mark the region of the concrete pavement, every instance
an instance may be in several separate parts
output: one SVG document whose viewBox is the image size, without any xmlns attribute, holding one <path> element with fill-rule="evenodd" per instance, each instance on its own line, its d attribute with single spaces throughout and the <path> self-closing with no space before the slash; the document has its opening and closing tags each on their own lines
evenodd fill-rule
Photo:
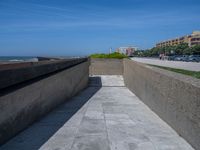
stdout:
<svg viewBox="0 0 200 150">
<path fill-rule="evenodd" d="M 145 58 L 132 58 L 132 60 L 143 63 L 148 64 L 156 65 L 161 66 L 174 68 L 187 70 L 196 71 L 200 71 L 200 63 L 194 62 L 189 62 L 175 61 L 161 60 L 157 59 Z"/>
<path fill-rule="evenodd" d="M 34 150 L 38 149 L 43 150 L 193 150 L 193 148 L 182 138 L 168 125 L 162 120 L 143 103 L 139 100 L 137 96 L 130 91 L 124 86 L 123 77 L 121 76 L 95 76 L 91 78 L 89 87 L 78 95 L 62 105 L 45 117 L 15 137 L 0 148 L 2 150 Z"/>
</svg>

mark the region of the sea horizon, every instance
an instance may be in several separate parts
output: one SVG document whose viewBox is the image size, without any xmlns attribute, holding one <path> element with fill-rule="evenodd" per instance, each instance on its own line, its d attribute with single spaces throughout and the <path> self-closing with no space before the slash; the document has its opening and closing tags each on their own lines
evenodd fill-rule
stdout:
<svg viewBox="0 0 200 150">
<path fill-rule="evenodd" d="M 16 62 L 31 61 L 37 61 L 37 56 L 0 56 L 0 62 Z"/>
<path fill-rule="evenodd" d="M 80 56 L 0 56 L 0 63 L 9 62 L 36 62 L 38 61 L 38 57 L 42 57 L 53 58 L 58 58 L 62 59 L 75 58 L 82 57 Z"/>
</svg>

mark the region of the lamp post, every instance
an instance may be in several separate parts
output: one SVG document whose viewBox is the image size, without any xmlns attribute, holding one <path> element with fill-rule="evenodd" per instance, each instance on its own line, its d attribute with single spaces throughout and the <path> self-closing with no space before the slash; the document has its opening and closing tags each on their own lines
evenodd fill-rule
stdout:
<svg viewBox="0 0 200 150">
<path fill-rule="evenodd" d="M 112 48 L 111 46 L 109 53 L 111 54 L 112 52 Z"/>
</svg>

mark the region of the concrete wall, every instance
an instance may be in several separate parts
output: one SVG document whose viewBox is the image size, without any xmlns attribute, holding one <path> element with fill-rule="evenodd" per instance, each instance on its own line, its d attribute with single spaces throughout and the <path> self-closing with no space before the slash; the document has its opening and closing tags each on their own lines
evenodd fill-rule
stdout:
<svg viewBox="0 0 200 150">
<path fill-rule="evenodd" d="M 0 67 L 0 89 L 2 89 L 13 85 L 19 83 L 44 75 L 63 69 L 67 68 L 82 62 L 87 61 L 87 58 L 82 58 L 80 59 L 72 59 L 62 60 L 48 61 L 30 62 L 17 63 L 7 64 L 1 64 Z"/>
<path fill-rule="evenodd" d="M 124 77 L 125 85 L 133 92 L 146 104 L 164 120 L 172 127 L 183 137 L 195 148 L 198 150 L 200 150 L 200 80 L 190 77 L 168 71 L 157 68 L 146 66 L 131 60 L 125 59 L 124 62 Z"/>
<path fill-rule="evenodd" d="M 0 144 L 5 142 L 7 140 L 12 137 L 19 132 L 48 112 L 55 107 L 65 101 L 69 98 L 76 94 L 87 86 L 88 82 L 89 72 L 89 62 L 87 61 L 78 64 L 72 67 L 72 66 L 66 69 L 62 70 L 28 81 L 24 82 L 5 89 L 1 89 L 0 98 Z"/>
<path fill-rule="evenodd" d="M 96 58 L 92 58 L 91 60 L 90 71 L 90 75 L 122 75 L 123 73 L 123 59 L 110 59 Z"/>
</svg>

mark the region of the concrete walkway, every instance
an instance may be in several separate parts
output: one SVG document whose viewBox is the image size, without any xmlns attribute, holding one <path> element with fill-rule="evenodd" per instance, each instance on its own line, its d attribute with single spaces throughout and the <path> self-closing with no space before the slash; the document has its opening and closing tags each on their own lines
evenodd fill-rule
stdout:
<svg viewBox="0 0 200 150">
<path fill-rule="evenodd" d="M 124 86 L 123 78 L 120 76 L 101 76 L 101 78 L 96 76 L 96 77 L 91 78 L 90 86 L 84 91 L 52 112 L 47 116 L 33 125 L 1 147 L 0 148 L 2 150 L 34 150 L 38 149 L 43 150 L 192 150 L 193 148 L 171 128 Z"/>
<path fill-rule="evenodd" d="M 187 70 L 194 71 L 200 71 L 200 63 L 195 62 L 191 62 L 175 61 L 161 60 L 157 59 L 147 58 L 132 58 L 132 60 L 146 64 L 149 64 L 161 66 L 174 68 Z"/>
</svg>

